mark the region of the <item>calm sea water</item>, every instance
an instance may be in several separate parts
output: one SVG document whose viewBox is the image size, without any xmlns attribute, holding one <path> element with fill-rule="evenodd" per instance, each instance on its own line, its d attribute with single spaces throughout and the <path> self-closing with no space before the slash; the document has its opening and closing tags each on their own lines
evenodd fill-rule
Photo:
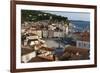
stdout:
<svg viewBox="0 0 100 73">
<path fill-rule="evenodd" d="M 80 21 L 74 20 L 70 20 L 70 22 L 74 25 L 76 30 L 78 31 L 82 31 L 86 30 L 89 31 L 90 29 L 90 22 L 88 21 Z"/>
</svg>

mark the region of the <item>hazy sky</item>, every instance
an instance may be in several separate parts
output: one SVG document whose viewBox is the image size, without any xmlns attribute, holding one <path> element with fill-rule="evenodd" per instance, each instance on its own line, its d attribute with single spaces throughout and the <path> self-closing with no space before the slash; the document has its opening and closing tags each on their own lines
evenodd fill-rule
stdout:
<svg viewBox="0 0 100 73">
<path fill-rule="evenodd" d="M 58 15 L 66 17 L 68 17 L 69 20 L 79 20 L 86 21 L 90 21 L 90 13 L 84 12 L 67 12 L 63 11 L 65 12 L 61 11 L 44 11 L 44 12 Z"/>
</svg>

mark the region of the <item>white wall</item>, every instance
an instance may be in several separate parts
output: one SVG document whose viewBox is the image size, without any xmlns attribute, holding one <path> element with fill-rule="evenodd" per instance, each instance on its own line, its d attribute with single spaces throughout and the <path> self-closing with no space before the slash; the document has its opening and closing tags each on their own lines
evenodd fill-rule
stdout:
<svg viewBox="0 0 100 73">
<path fill-rule="evenodd" d="M 90 47 L 90 42 L 77 40 L 76 42 L 76 46 L 80 48 L 85 48 L 89 49 Z"/>
<path fill-rule="evenodd" d="M 10 66 L 10 0 L 1 0 L 0 3 L 0 73 L 11 73 L 9 72 Z M 78 69 L 73 69 L 63 70 L 49 71 L 33 72 L 36 73 L 54 73 L 52 72 L 57 73 L 99 73 L 100 71 L 100 56 L 99 58 L 100 52 L 99 54 L 100 50 L 100 45 L 99 47 L 100 39 L 100 33 L 98 33 L 98 37 L 99 37 L 98 40 L 98 52 L 97 50 L 98 54 L 98 67 L 96 68 L 92 68 Z M 52 2 L 65 3 L 69 3 L 84 4 L 89 4 L 89 5 L 93 4 L 94 5 L 98 5 L 98 14 L 99 12 L 98 17 L 98 32 L 100 31 L 100 20 L 99 22 L 100 16 L 100 0 L 33 0 L 36 1 L 41 1 Z M 32 71 L 31 73 L 33 73 Z"/>
</svg>

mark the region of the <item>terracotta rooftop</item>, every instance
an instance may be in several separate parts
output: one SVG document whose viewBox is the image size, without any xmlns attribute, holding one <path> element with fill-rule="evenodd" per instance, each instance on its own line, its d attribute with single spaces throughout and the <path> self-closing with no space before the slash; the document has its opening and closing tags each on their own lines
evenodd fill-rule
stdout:
<svg viewBox="0 0 100 73">
<path fill-rule="evenodd" d="M 28 46 L 21 46 L 21 55 L 24 55 L 30 53 L 34 51 L 34 49 L 33 49 Z"/>
<path fill-rule="evenodd" d="M 76 53 L 77 51 L 81 53 L 84 53 L 89 51 L 89 49 L 76 47 L 77 46 L 69 46 L 65 48 L 65 52 L 68 51 L 66 52 L 71 52 Z"/>
<path fill-rule="evenodd" d="M 90 39 L 90 33 L 88 32 L 75 32 L 74 34 L 78 36 L 79 38 L 79 40 L 84 41 L 88 41 L 89 43 Z"/>
<path fill-rule="evenodd" d="M 84 59 L 89 59 L 90 54 L 90 50 L 85 48 L 78 48 L 75 46 L 70 46 L 66 48 L 65 47 L 64 55 L 65 57 L 69 55 L 71 57 L 68 59 L 73 60 L 74 60 L 81 59 L 79 60 L 83 59 L 86 60 Z"/>
<path fill-rule="evenodd" d="M 29 62 L 46 62 L 51 61 L 51 60 L 39 57 L 34 57 L 36 58 L 32 58 Z"/>
<path fill-rule="evenodd" d="M 39 48 L 45 50 L 50 51 L 54 51 L 54 49 L 52 48 L 44 47 Z"/>
</svg>

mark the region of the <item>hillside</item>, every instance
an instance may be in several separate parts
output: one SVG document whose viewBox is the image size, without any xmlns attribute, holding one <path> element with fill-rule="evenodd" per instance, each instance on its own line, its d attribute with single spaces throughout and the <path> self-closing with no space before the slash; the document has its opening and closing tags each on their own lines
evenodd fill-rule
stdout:
<svg viewBox="0 0 100 73">
<path fill-rule="evenodd" d="M 64 23 L 68 23 L 69 22 L 67 17 L 60 16 L 48 13 L 43 12 L 43 11 L 29 10 L 21 10 L 21 23 L 25 22 L 26 21 L 34 21 L 35 22 L 43 20 L 49 20 L 53 22 L 55 21 L 59 22 L 63 21 Z"/>
</svg>

